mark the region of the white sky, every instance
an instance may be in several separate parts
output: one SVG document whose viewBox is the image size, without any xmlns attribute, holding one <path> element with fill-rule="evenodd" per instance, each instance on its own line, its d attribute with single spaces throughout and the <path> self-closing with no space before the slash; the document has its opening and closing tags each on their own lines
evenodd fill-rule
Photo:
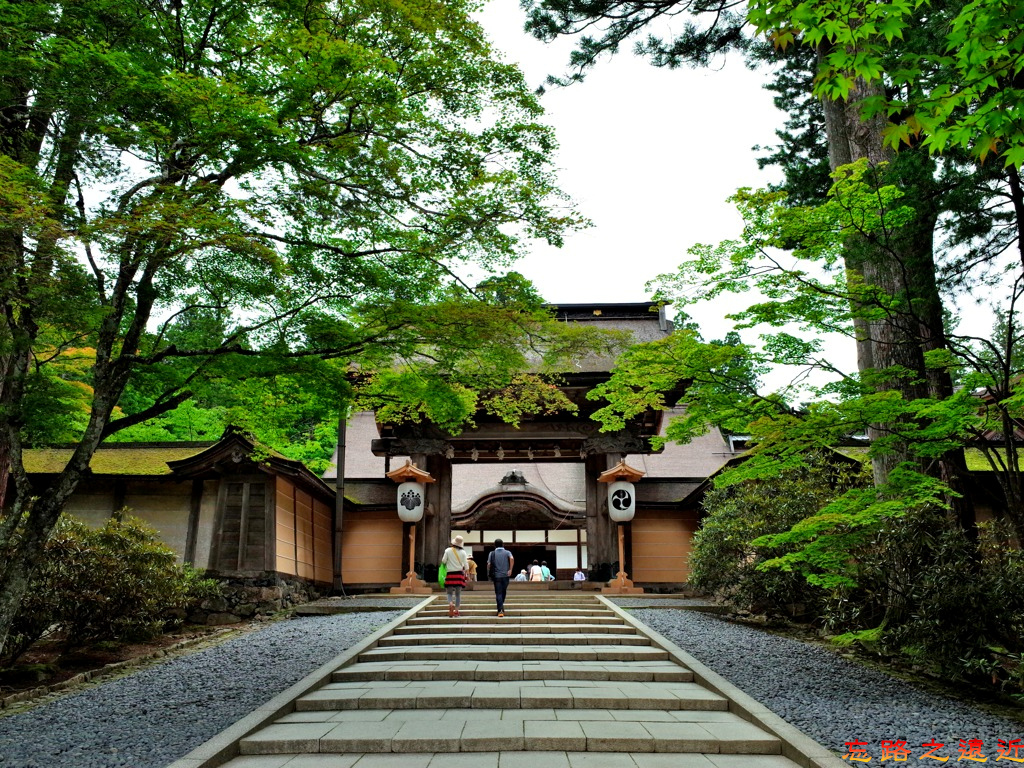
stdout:
<svg viewBox="0 0 1024 768">
<path fill-rule="evenodd" d="M 516 268 L 533 281 L 546 300 L 554 303 L 629 302 L 650 300 L 644 284 L 660 274 L 673 271 L 694 243 L 716 243 L 739 235 L 742 220 L 726 199 L 741 187 L 759 188 L 780 179 L 779 169 L 758 170 L 754 145 L 773 146 L 785 115 L 774 107 L 771 94 L 762 87 L 769 74 L 748 70 L 736 54 L 711 69 L 660 69 L 633 55 L 628 45 L 620 53 L 599 63 L 582 82 L 565 88 L 549 87 L 542 100 L 547 112 L 544 121 L 555 129 L 561 147 L 557 157 L 560 184 L 595 226 L 568 237 L 560 250 L 538 242 Z M 548 74 L 564 74 L 574 41 L 566 38 L 547 45 L 522 32 L 525 16 L 517 0 L 490 0 L 478 17 L 497 49 L 522 69 L 531 88 L 543 84 Z M 721 316 L 739 307 L 725 298 L 710 306 L 689 308 L 705 339 L 721 338 L 730 325 Z M 959 330 L 984 334 L 992 327 L 989 307 L 966 307 L 957 302 L 963 322 Z M 843 367 L 855 368 L 853 342 L 838 336 L 827 339 L 831 357 Z M 764 381 L 771 389 L 786 384 L 794 371 L 779 370 Z M 744 339 L 753 343 L 757 333 L 745 332 Z"/>
<path fill-rule="evenodd" d="M 595 226 L 570 236 L 561 250 L 539 242 L 516 268 L 533 281 L 547 301 L 567 303 L 596 301 L 625 302 L 649 300 L 644 284 L 660 273 L 672 271 L 683 259 L 688 248 L 697 242 L 712 243 L 739 235 L 740 217 L 725 199 L 741 186 L 761 187 L 778 178 L 778 170 L 758 170 L 752 146 L 775 144 L 774 131 L 785 119 L 761 85 L 766 75 L 747 70 L 737 55 L 713 70 L 660 69 L 624 50 L 596 66 L 583 82 L 565 88 L 549 87 L 542 100 L 547 112 L 544 121 L 555 128 L 561 147 L 557 158 L 560 184 Z M 565 72 L 572 40 L 544 44 L 522 32 L 525 17 L 516 0 L 491 0 L 479 18 L 498 49 L 522 68 L 531 87 L 542 84 L 547 75 Z M 715 338 L 716 329 L 706 328 L 705 338 Z"/>
</svg>

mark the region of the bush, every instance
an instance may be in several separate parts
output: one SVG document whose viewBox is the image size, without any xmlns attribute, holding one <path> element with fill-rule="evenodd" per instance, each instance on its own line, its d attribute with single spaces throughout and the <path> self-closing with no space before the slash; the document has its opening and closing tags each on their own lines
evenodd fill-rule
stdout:
<svg viewBox="0 0 1024 768">
<path fill-rule="evenodd" d="M 807 583 L 799 572 L 776 569 L 764 571 L 758 568 L 766 560 L 785 553 L 779 548 L 756 547 L 750 543 L 762 535 L 788 531 L 792 526 L 813 514 L 851 487 L 862 482 L 860 471 L 825 453 L 811 453 L 801 468 L 770 479 L 752 480 L 711 490 L 704 499 L 704 511 L 708 514 L 694 538 L 690 583 L 745 609 L 793 616 L 815 611 L 826 596 L 824 591 Z"/>
<path fill-rule="evenodd" d="M 979 524 L 977 545 L 940 514 L 929 521 L 923 521 L 905 533 L 929 544 L 925 557 L 920 557 L 906 587 L 907 613 L 898 621 L 890 621 L 883 628 L 882 647 L 889 652 L 902 655 L 943 678 L 998 686 L 1015 692 L 1024 689 L 1020 663 L 1024 640 L 1024 553 L 1012 543 L 1008 529 L 1000 521 Z"/>
<path fill-rule="evenodd" d="M 118 514 L 97 530 L 69 516 L 63 516 L 46 546 L 43 558 L 31 580 L 26 595 L 12 626 L 11 638 L 5 651 L 7 664 L 17 658 L 34 642 L 50 634 L 60 632 L 68 648 L 102 640 L 131 641 L 148 639 L 164 631 L 170 611 L 181 609 L 219 592 L 219 584 L 192 568 L 177 565 L 175 553 L 160 542 L 155 531 L 138 519 Z"/>
<path fill-rule="evenodd" d="M 748 481 L 712 490 L 705 499 L 706 519 L 695 537 L 690 582 L 744 608 L 785 615 L 808 614 L 842 645 L 857 645 L 869 651 L 901 658 L 946 679 L 997 686 L 1013 694 L 1024 694 L 1024 553 L 1003 522 L 982 523 L 968 535 L 947 510 L 931 505 L 908 506 L 902 513 L 859 527 L 854 545 L 838 552 L 838 561 L 849 566 L 852 583 L 826 590 L 807 583 L 817 576 L 812 570 L 758 569 L 764 561 L 786 555 L 788 544 L 769 549 L 750 543 L 762 535 L 783 532 L 817 512 L 849 489 L 867 483 L 858 474 L 819 455 L 809 455 L 804 467 L 773 478 Z"/>
</svg>

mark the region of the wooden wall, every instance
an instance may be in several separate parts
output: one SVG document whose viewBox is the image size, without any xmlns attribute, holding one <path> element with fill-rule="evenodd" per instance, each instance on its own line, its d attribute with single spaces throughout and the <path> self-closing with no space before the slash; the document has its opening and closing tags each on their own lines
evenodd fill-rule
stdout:
<svg viewBox="0 0 1024 768">
<path fill-rule="evenodd" d="M 328 505 L 298 488 L 286 478 L 276 477 L 275 570 L 281 573 L 325 583 L 332 583 L 331 530 L 331 510 Z"/>
<path fill-rule="evenodd" d="M 254 475 L 250 477 L 240 476 L 225 477 L 221 480 L 218 501 L 218 524 L 214 542 L 215 556 L 215 568 L 222 573 L 249 571 L 262 571 L 267 569 L 268 526 L 270 525 L 267 495 L 270 491 L 264 475 Z"/>
<path fill-rule="evenodd" d="M 403 577 L 408 564 L 403 562 L 403 524 L 394 510 L 346 512 L 343 522 L 342 543 L 342 577 L 345 584 L 397 584 Z"/>
<path fill-rule="evenodd" d="M 689 557 L 692 537 L 697 527 L 696 511 L 652 510 L 638 510 L 631 524 L 632 562 L 630 577 L 634 582 L 655 583 L 676 583 L 688 581 L 689 572 Z"/>
</svg>

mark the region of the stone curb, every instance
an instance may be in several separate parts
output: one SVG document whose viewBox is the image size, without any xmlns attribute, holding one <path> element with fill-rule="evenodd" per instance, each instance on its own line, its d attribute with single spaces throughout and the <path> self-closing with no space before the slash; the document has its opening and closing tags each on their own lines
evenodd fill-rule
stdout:
<svg viewBox="0 0 1024 768">
<path fill-rule="evenodd" d="M 651 638 L 652 642 L 693 673 L 694 681 L 723 696 L 729 700 L 729 711 L 773 734 L 781 740 L 783 755 L 804 768 L 848 768 L 847 764 L 830 750 L 812 739 L 752 697 L 713 671 L 662 635 L 646 625 L 604 596 L 598 595 L 599 600 L 624 620 Z"/>
<path fill-rule="evenodd" d="M 432 595 L 419 602 L 400 616 L 347 650 L 327 662 L 252 712 L 225 729 L 181 758 L 170 764 L 167 768 L 216 768 L 239 755 L 239 743 L 243 738 L 284 715 L 293 712 L 295 700 L 306 693 L 330 681 L 334 672 L 354 662 L 360 654 L 376 646 L 379 640 L 401 625 L 436 598 Z"/>
<path fill-rule="evenodd" d="M 127 668 L 138 666 L 201 643 L 215 639 L 220 635 L 233 630 L 223 629 L 203 636 L 184 640 L 144 656 L 107 664 L 97 669 L 85 671 L 63 681 L 50 685 L 46 685 L 23 691 L 0 698 L 0 709 L 5 709 L 17 704 L 71 688 L 77 685 L 101 678 Z"/>
</svg>

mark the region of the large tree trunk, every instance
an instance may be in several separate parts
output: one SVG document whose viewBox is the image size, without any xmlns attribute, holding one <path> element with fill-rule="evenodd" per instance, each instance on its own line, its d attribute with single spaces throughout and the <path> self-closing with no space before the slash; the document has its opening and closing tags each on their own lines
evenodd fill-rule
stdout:
<svg viewBox="0 0 1024 768">
<path fill-rule="evenodd" d="M 880 319 L 854 318 L 859 372 L 875 376 L 878 391 L 897 390 L 906 401 L 948 397 L 952 392 L 952 382 L 947 372 L 926 367 L 925 353 L 946 347 L 946 336 L 934 260 L 933 237 L 939 214 L 933 163 L 921 150 L 909 149 L 897 155 L 884 147 L 885 114 L 863 120 L 860 105 L 865 98 L 881 95 L 882 84 L 857 81 L 846 102 L 823 101 L 831 169 L 864 159 L 881 172 L 885 181 L 897 183 L 909 196 L 904 200 L 915 209 L 916 219 L 888 237 L 854 237 L 847 243 L 846 264 L 848 275 L 894 299 L 895 309 Z M 902 462 L 913 462 L 923 471 L 946 482 L 953 492 L 946 497 L 957 521 L 971 539 L 975 536 L 974 509 L 966 479 L 967 468 L 962 450 L 949 452 L 936 462 L 926 463 L 913 456 L 909 443 L 896 440 L 892 450 L 871 458 L 875 486 L 885 485 L 893 469 Z M 905 620 L 909 611 L 907 583 L 914 569 L 904 553 L 892 552 L 895 559 L 890 568 L 885 623 L 898 624 Z M 901 428 L 899 424 L 875 423 L 868 428 L 872 441 Z M 910 375 L 883 375 L 888 369 L 908 371 Z"/>
<path fill-rule="evenodd" d="M 884 114 L 863 120 L 860 105 L 865 98 L 882 95 L 882 84 L 857 80 L 846 102 L 823 100 L 831 170 L 865 158 L 875 169 L 886 163 L 885 177 L 909 193 L 907 201 L 917 213 L 916 219 L 889 238 L 868 241 L 860 237 L 849 243 L 846 265 L 849 274 L 862 279 L 864 283 L 898 299 L 898 310 L 880 321 L 854 317 L 859 369 L 862 373 L 898 367 L 913 372 L 912 376 L 894 377 L 878 382 L 878 389 L 897 389 L 907 401 L 929 397 L 940 399 L 952 395 L 952 380 L 944 369 L 929 369 L 925 364 L 926 353 L 946 347 L 943 310 L 936 280 L 933 239 L 940 212 L 932 160 L 922 150 L 908 149 L 898 155 L 885 147 L 882 134 L 888 122 Z M 948 453 L 925 470 L 945 481 L 955 492 L 948 498 L 962 527 L 969 532 L 974 530 L 974 508 L 966 481 L 966 465 L 962 450 Z M 876 485 L 884 484 L 895 465 L 911 459 L 909 447 L 905 445 L 888 454 L 873 458 L 873 473 Z M 874 439 L 888 430 L 888 425 L 873 424 L 869 431 Z"/>
</svg>

